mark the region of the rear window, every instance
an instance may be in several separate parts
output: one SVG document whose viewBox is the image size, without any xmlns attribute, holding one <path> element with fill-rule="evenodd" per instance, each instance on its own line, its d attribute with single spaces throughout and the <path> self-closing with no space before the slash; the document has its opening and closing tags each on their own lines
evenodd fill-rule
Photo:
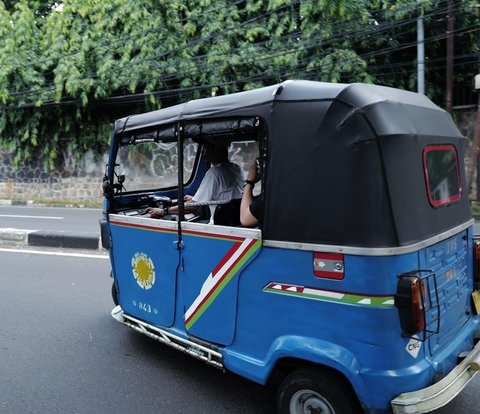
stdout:
<svg viewBox="0 0 480 414">
<path fill-rule="evenodd" d="M 458 158 L 456 150 L 453 145 L 436 145 L 426 147 L 423 153 L 423 157 L 425 176 L 429 200 L 431 205 L 435 207 L 439 207 L 453 203 L 460 199 L 461 195 L 461 189 L 459 173 Z"/>
</svg>

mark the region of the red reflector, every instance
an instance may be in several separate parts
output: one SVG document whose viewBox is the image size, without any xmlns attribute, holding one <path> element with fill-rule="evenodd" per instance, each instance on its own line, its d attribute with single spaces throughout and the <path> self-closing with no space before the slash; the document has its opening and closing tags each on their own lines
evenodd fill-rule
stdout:
<svg viewBox="0 0 480 414">
<path fill-rule="evenodd" d="M 334 253 L 313 253 L 313 265 L 314 275 L 317 277 L 340 280 L 344 279 L 344 268 L 343 255 Z"/>
<path fill-rule="evenodd" d="M 420 278 L 416 278 L 411 281 L 412 303 L 412 308 L 413 320 L 415 328 L 417 332 L 425 330 L 425 310 L 424 312 L 425 304 L 425 294 L 426 294 L 424 282 Z"/>
</svg>

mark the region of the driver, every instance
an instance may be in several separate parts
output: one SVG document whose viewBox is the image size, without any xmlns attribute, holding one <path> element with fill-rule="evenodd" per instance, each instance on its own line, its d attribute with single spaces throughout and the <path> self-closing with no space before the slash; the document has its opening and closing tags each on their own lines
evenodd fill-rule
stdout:
<svg viewBox="0 0 480 414">
<path fill-rule="evenodd" d="M 205 143 L 203 149 L 203 158 L 207 163 L 211 164 L 211 168 L 207 171 L 199 187 L 194 196 L 186 195 L 183 200 L 201 203 L 211 201 L 229 201 L 242 198 L 242 193 L 243 175 L 240 167 L 236 164 L 229 161 L 228 156 L 228 148 L 222 145 L 209 143 Z M 164 208 L 156 208 L 150 207 L 145 210 L 153 218 L 161 218 L 170 214 L 178 214 L 178 205 Z M 197 207 L 193 207 L 185 206 L 185 213 L 193 212 Z"/>
</svg>

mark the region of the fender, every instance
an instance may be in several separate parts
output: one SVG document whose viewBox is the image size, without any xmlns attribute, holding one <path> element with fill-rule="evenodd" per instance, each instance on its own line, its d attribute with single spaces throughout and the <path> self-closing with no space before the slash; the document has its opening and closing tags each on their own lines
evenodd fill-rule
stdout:
<svg viewBox="0 0 480 414">
<path fill-rule="evenodd" d="M 266 384 L 277 363 L 282 359 L 287 358 L 318 364 L 331 368 L 343 374 L 352 386 L 362 404 L 368 405 L 370 398 L 368 390 L 360 373 L 360 366 L 354 355 L 347 349 L 330 342 L 316 338 L 299 336 L 280 336 L 273 342 L 265 356 L 264 360 L 253 359 L 229 349 L 225 350 L 224 358 L 225 368 L 240 375 L 262 384 Z"/>
</svg>

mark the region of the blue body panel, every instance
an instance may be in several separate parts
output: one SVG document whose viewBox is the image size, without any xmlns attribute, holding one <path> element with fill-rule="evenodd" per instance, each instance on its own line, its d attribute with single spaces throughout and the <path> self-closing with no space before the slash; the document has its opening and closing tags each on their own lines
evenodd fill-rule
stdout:
<svg viewBox="0 0 480 414">
<path fill-rule="evenodd" d="M 258 247 L 253 252 L 249 252 L 249 239 L 213 236 L 208 233 L 204 233 L 198 231 L 185 231 L 182 252 L 183 263 L 182 270 L 182 278 L 183 284 L 182 297 L 186 312 L 186 328 L 189 334 L 218 345 L 229 345 L 233 340 L 236 328 L 238 285 L 244 269 L 257 253 Z M 195 229 L 194 223 L 189 225 Z M 241 255 L 251 253 L 247 257 Z M 214 226 L 202 226 L 207 228 Z M 200 316 L 195 317 L 195 313 Z M 254 243 L 253 239 L 250 244 Z"/>
<path fill-rule="evenodd" d="M 314 252 L 261 246 L 260 230 L 241 229 L 226 231 L 219 226 L 182 223 L 182 249 L 176 250 L 177 235 L 174 223 L 147 219 L 120 219 L 116 216 L 110 216 L 111 235 L 114 242 L 111 254 L 119 291 L 120 304 L 126 313 L 181 336 L 199 338 L 218 348 L 227 369 L 262 384 L 266 383 L 276 364 L 287 357 L 328 366 L 342 373 L 350 381 L 367 413 L 389 412 L 390 401 L 402 392 L 424 388 L 456 366 L 458 354 L 472 348 L 474 334 L 479 330 L 479 318 L 470 314 L 471 266 L 471 228 L 435 245 L 409 253 L 386 256 L 343 255 L 344 278 L 337 280 L 317 276 L 314 271 Z M 399 274 L 429 267 L 437 273 L 443 316 L 440 332 L 418 345 L 417 352 L 408 352 L 412 339 L 402 336 L 398 309 L 393 305 Z M 149 290 L 140 286 L 132 272 L 132 260 L 138 252 L 152 260 L 156 282 Z M 463 312 L 464 316 L 460 327 L 451 324 Z M 456 301 L 449 297 L 451 289 L 456 289 Z"/>
<path fill-rule="evenodd" d="M 157 232 L 137 227 L 111 222 L 111 235 L 114 242 L 110 252 L 113 263 L 114 276 L 118 289 L 118 295 L 119 303 L 127 313 L 140 319 L 148 321 L 154 325 L 168 327 L 173 325 L 175 316 L 176 275 L 179 259 L 179 255 L 176 249 L 177 232 Z M 135 258 L 139 253 L 152 261 L 155 280 L 151 288 L 144 288 L 137 281 L 134 274 Z M 115 240 L 124 240 L 125 242 L 115 244 Z"/>
</svg>

